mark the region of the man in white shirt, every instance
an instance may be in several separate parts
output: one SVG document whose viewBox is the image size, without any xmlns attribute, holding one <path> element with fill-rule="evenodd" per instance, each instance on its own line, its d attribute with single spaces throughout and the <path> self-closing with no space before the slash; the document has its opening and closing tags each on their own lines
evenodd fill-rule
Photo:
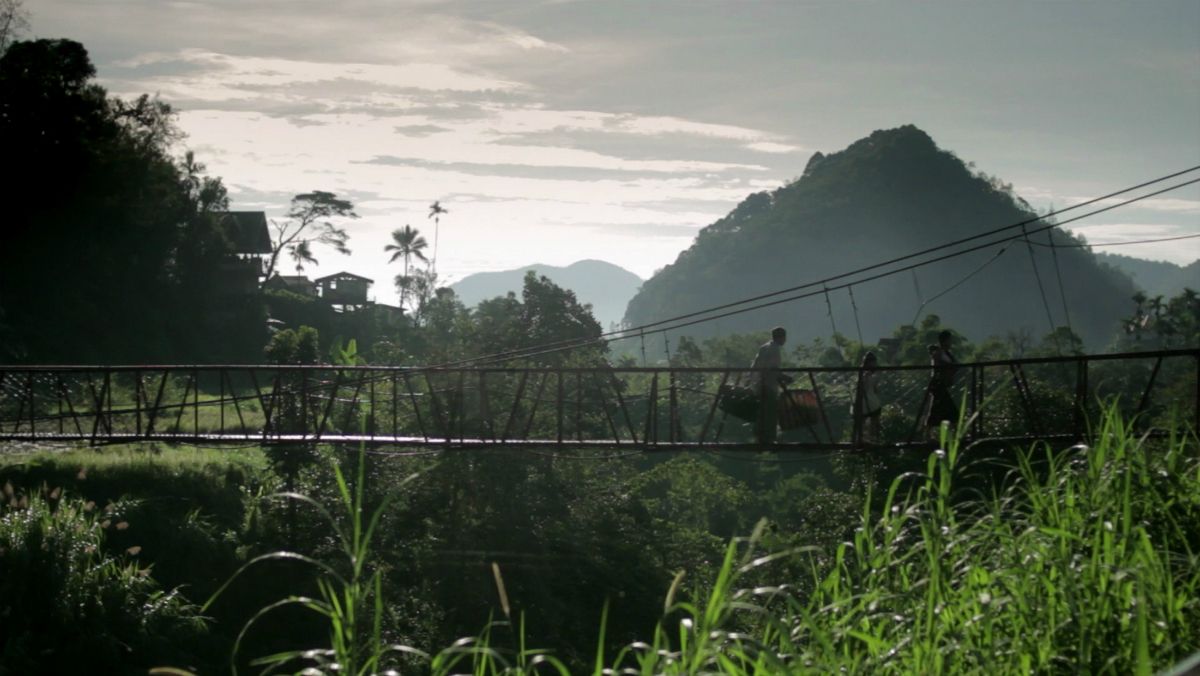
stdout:
<svg viewBox="0 0 1200 676">
<path fill-rule="evenodd" d="M 790 382 L 790 378 L 778 372 L 782 364 L 782 347 L 786 342 L 786 331 L 781 327 L 777 327 L 772 330 L 772 340 L 760 347 L 751 368 L 763 370 L 755 374 L 758 379 L 759 409 L 756 424 L 756 439 L 759 444 L 775 444 L 778 421 L 778 408 L 780 385 Z"/>
</svg>

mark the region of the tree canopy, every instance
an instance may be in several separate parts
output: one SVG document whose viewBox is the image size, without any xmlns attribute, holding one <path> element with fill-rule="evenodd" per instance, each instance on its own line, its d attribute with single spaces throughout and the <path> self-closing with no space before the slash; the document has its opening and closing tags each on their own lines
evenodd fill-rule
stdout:
<svg viewBox="0 0 1200 676">
<path fill-rule="evenodd" d="M 130 102 L 112 97 L 92 81 L 96 72 L 83 45 L 69 40 L 36 40 L 11 44 L 0 59 L 0 147 L 5 148 L 6 180 L 1 188 L 9 210 L 0 224 L 0 319 L 8 336 L 0 358 L 11 360 L 102 362 L 200 358 L 234 347 L 216 337 L 231 325 L 258 326 L 262 321 L 255 307 L 226 303 L 218 306 L 221 278 L 213 271 L 230 247 L 219 213 L 227 207 L 225 189 L 190 155 L 178 156 L 179 133 L 169 104 L 145 95 Z M 239 332 L 251 343 L 263 344 L 250 330 Z"/>
</svg>

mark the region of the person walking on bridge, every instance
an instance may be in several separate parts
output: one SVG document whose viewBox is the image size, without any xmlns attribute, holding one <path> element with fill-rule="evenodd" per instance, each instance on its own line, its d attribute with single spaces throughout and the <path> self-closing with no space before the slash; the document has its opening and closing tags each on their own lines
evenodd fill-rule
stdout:
<svg viewBox="0 0 1200 676">
<path fill-rule="evenodd" d="M 882 403 L 878 390 L 878 380 L 879 376 L 877 355 L 871 350 L 864 355 L 860 365 L 859 378 L 855 401 L 852 412 L 857 422 L 861 442 L 868 444 L 878 444 L 881 439 L 881 423 Z"/>
<path fill-rule="evenodd" d="M 779 372 L 782 362 L 782 347 L 786 342 L 786 329 L 777 326 L 771 333 L 771 340 L 760 347 L 750 368 L 762 370 L 756 372 L 759 406 L 755 429 L 757 443 L 767 445 L 775 443 L 778 420 L 779 394 L 781 386 L 791 382 L 791 378 Z"/>
<path fill-rule="evenodd" d="M 936 439 L 942 420 L 949 421 L 952 426 L 958 422 L 958 410 L 951 393 L 957 367 L 957 362 L 951 350 L 953 335 L 949 330 L 944 330 L 938 336 L 938 345 L 930 345 L 931 368 L 931 377 L 928 390 L 929 408 L 926 424 Z"/>
</svg>

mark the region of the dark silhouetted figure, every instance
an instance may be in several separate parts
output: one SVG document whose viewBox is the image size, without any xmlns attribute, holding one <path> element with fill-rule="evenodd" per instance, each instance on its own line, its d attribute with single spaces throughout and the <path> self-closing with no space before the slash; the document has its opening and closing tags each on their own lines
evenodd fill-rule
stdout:
<svg viewBox="0 0 1200 676">
<path fill-rule="evenodd" d="M 876 444 L 880 442 L 881 436 L 881 423 L 882 403 L 878 391 L 878 360 L 875 352 L 869 351 L 863 356 L 860 366 L 860 375 L 858 391 L 852 415 L 859 421 L 861 441 L 870 444 Z"/>
<path fill-rule="evenodd" d="M 927 426 L 935 436 L 943 420 L 948 421 L 953 425 L 958 421 L 958 411 L 950 392 L 957 368 L 957 362 L 951 350 L 952 333 L 947 330 L 940 333 L 938 337 L 938 344 L 929 346 L 931 366 L 931 376 L 928 392 L 929 409 L 926 421 Z"/>
<path fill-rule="evenodd" d="M 755 369 L 766 369 L 757 373 L 759 408 L 756 423 L 756 441 L 761 444 L 775 444 L 778 421 L 778 411 L 780 387 L 791 381 L 789 377 L 779 372 L 782 362 L 782 347 L 786 342 L 786 330 L 781 327 L 777 327 L 772 330 L 770 341 L 760 347 L 751 367 Z"/>
</svg>

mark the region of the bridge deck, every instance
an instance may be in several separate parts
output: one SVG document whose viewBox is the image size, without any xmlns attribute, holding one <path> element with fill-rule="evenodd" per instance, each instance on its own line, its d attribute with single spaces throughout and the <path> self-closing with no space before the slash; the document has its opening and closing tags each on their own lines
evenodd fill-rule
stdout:
<svg viewBox="0 0 1200 676">
<path fill-rule="evenodd" d="M 754 442 L 752 425 L 725 413 L 722 392 L 754 381 L 758 374 L 748 369 L 661 367 L 639 368 L 427 368 L 254 365 L 147 365 L 143 366 L 0 366 L 0 442 L 64 442 L 96 445 L 142 441 L 215 444 L 326 443 L 474 448 L 500 446 L 677 449 L 701 447 L 734 450 L 763 450 Z M 1200 349 L 996 361 L 960 364 L 953 394 L 963 405 L 967 439 L 1084 439 L 1105 402 L 1113 402 L 1143 429 L 1200 427 Z M 784 368 L 812 404 L 785 414 L 785 428 L 772 450 L 852 449 L 865 447 L 863 425 L 850 412 L 860 392 L 862 372 L 855 368 Z M 879 368 L 886 447 L 929 446 L 922 422 L 928 408 L 929 366 Z"/>
</svg>

